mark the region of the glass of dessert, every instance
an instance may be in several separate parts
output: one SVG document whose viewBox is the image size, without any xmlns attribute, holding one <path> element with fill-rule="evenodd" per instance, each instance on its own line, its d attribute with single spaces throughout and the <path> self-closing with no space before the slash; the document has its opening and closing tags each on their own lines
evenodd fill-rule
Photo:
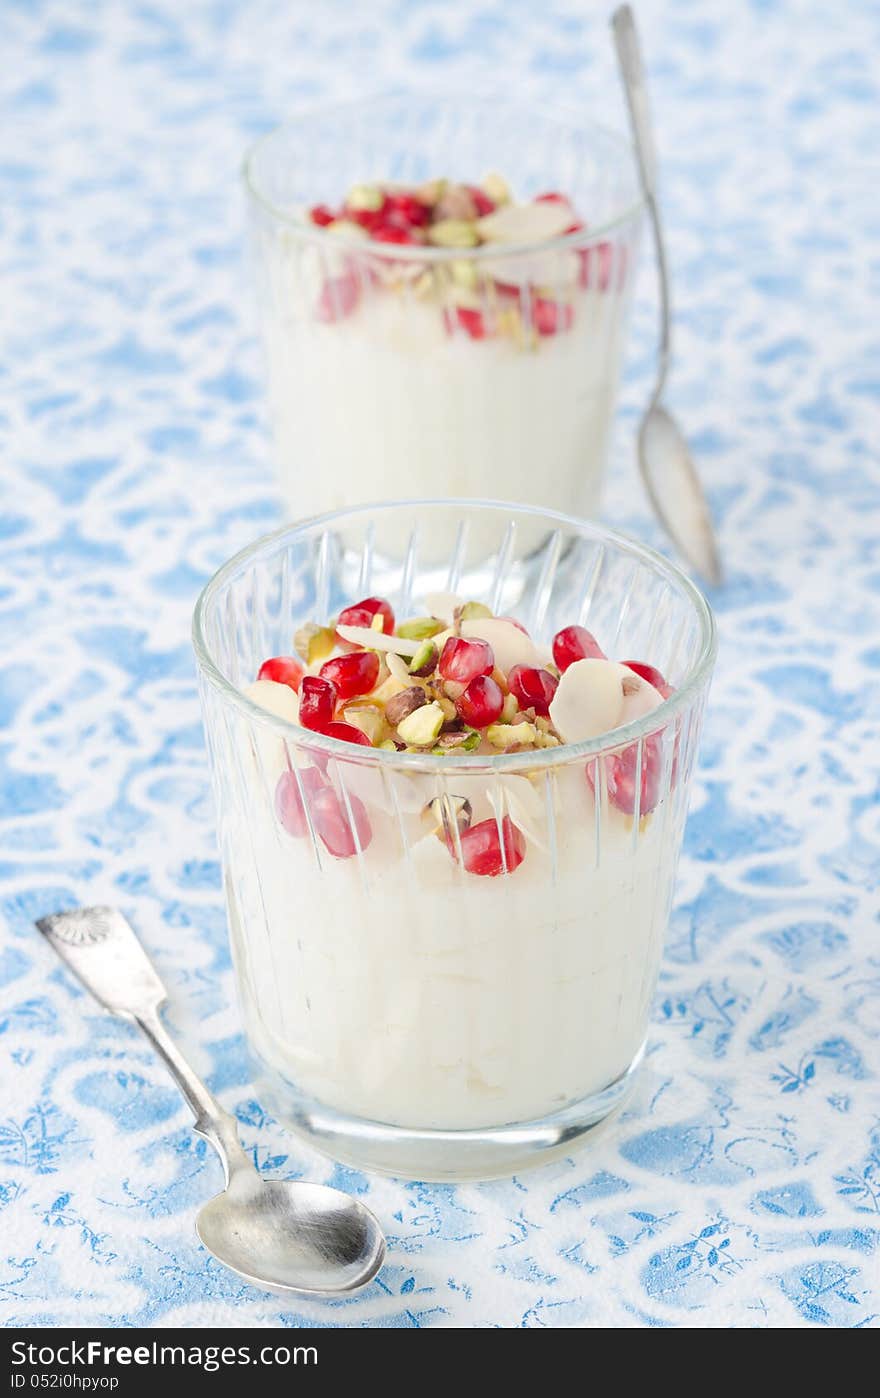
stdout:
<svg viewBox="0 0 880 1398">
<path fill-rule="evenodd" d="M 267 360 L 276 455 L 288 514 L 300 517 L 362 501 L 437 496 L 499 496 L 583 515 L 597 511 L 615 399 L 643 210 L 628 145 L 598 127 L 561 120 L 514 102 L 470 98 L 453 101 L 411 95 L 376 99 L 301 118 L 261 139 L 246 161 L 253 257 Z"/>
<path fill-rule="evenodd" d="M 572 1146 L 624 1099 L 644 1049 L 715 645 L 711 614 L 701 594 L 675 566 L 647 548 L 590 524 L 522 507 L 452 500 L 365 507 L 287 527 L 234 557 L 207 585 L 195 609 L 194 640 L 213 777 L 233 954 L 246 1031 L 271 1109 L 326 1152 L 349 1162 L 411 1178 L 451 1179 L 509 1174 Z M 456 537 L 441 566 L 431 540 Z"/>
</svg>

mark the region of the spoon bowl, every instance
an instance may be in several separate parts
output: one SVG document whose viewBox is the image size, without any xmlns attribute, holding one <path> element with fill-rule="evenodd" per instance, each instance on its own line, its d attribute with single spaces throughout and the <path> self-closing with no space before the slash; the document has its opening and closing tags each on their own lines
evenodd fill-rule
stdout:
<svg viewBox="0 0 880 1398">
<path fill-rule="evenodd" d="M 228 1187 L 201 1208 L 195 1224 L 200 1241 L 220 1262 L 253 1285 L 285 1296 L 291 1293 L 322 1295 L 349 1294 L 367 1285 L 379 1271 L 385 1257 L 385 1240 L 375 1217 L 361 1202 L 333 1188 L 301 1182 L 263 1181 L 248 1171 L 235 1172 Z"/>
<path fill-rule="evenodd" d="M 708 508 L 687 443 L 676 421 L 659 402 L 653 402 L 645 413 L 638 433 L 638 459 L 643 482 L 654 509 L 678 549 L 713 586 L 719 585 L 722 579 L 721 564 Z"/>
</svg>

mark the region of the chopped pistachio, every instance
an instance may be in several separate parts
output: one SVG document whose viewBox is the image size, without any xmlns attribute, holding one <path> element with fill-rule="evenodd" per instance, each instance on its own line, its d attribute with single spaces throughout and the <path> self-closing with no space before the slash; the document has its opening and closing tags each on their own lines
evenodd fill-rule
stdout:
<svg viewBox="0 0 880 1398">
<path fill-rule="evenodd" d="M 420 705 L 397 725 L 399 736 L 408 744 L 423 747 L 433 744 L 440 732 L 446 718 L 440 705 L 435 701 L 430 703 Z"/>
<path fill-rule="evenodd" d="M 423 640 L 428 639 L 436 635 L 445 628 L 445 623 L 435 617 L 419 617 L 405 621 L 397 626 L 396 634 L 406 639 L 417 640 Z"/>
<path fill-rule="evenodd" d="M 390 726 L 397 727 L 415 711 L 421 707 L 428 704 L 428 698 L 423 688 L 418 683 L 402 689 L 387 702 L 385 708 L 385 717 Z M 410 741 L 405 734 L 400 734 L 406 741 Z"/>
<path fill-rule="evenodd" d="M 343 713 L 344 720 L 366 734 L 372 744 L 376 745 L 382 737 L 385 729 L 385 718 L 381 709 L 375 705 L 355 702 L 345 705 Z"/>
<path fill-rule="evenodd" d="M 517 724 L 496 723 L 489 726 L 486 731 L 487 740 L 494 747 L 505 748 L 514 744 L 523 745 L 534 745 L 538 736 L 537 730 L 532 724 L 525 722 Z"/>
<path fill-rule="evenodd" d="M 369 237 L 368 230 L 352 220 L 344 219 L 334 220 L 334 221 L 326 226 L 325 231 L 333 234 L 364 239 Z"/>
<path fill-rule="evenodd" d="M 428 227 L 428 239 L 430 243 L 436 246 L 448 248 L 469 248 L 477 245 L 480 240 L 474 223 L 463 219 L 451 218 L 445 218 Z"/>
<path fill-rule="evenodd" d="M 464 621 L 492 618 L 493 614 L 490 608 L 484 604 L 476 601 L 468 601 L 461 606 L 457 611 L 457 619 Z"/>
<path fill-rule="evenodd" d="M 389 738 L 384 740 L 378 745 L 380 750 L 391 751 L 398 751 L 402 749 L 403 745 L 397 743 L 394 739 Z"/>
<path fill-rule="evenodd" d="M 457 259 L 451 263 L 451 273 L 453 281 L 457 286 L 471 291 L 475 290 L 479 282 L 479 275 L 476 265 L 472 260 L 462 259 Z"/>
<path fill-rule="evenodd" d="M 379 185 L 360 184 L 353 187 L 350 191 L 346 202 L 349 208 L 359 211 L 368 211 L 375 212 L 382 208 L 385 197 Z"/>
<path fill-rule="evenodd" d="M 508 693 L 505 697 L 500 717 L 500 721 L 505 724 L 510 724 L 517 713 L 519 708 L 517 698 L 512 694 Z"/>
<path fill-rule="evenodd" d="M 536 740 L 536 746 L 540 748 L 550 748 L 560 746 L 560 740 L 554 735 L 550 733 L 543 733 L 539 731 Z"/>
<path fill-rule="evenodd" d="M 490 172 L 482 180 L 482 188 L 488 196 L 497 205 L 507 204 L 511 198 L 511 192 L 507 183 L 498 172 Z"/>
<path fill-rule="evenodd" d="M 451 794 L 444 794 L 429 801 L 422 812 L 422 818 L 434 834 L 445 833 L 450 839 L 456 825 L 460 834 L 469 828 L 472 820 L 472 806 L 467 798 Z"/>
<path fill-rule="evenodd" d="M 435 643 L 431 640 L 425 640 L 416 655 L 412 657 L 409 666 L 409 670 L 412 675 L 418 677 L 427 677 L 434 673 L 439 657 L 439 652 Z"/>
<path fill-rule="evenodd" d="M 335 646 L 335 633 L 332 627 L 322 627 L 310 622 L 299 628 L 295 633 L 294 646 L 298 654 L 310 665 L 320 662 L 329 657 Z"/>
<path fill-rule="evenodd" d="M 448 179 L 441 178 L 428 181 L 417 187 L 415 194 L 420 202 L 432 207 L 442 198 L 448 187 Z"/>
<path fill-rule="evenodd" d="M 446 696 L 441 694 L 436 696 L 436 702 L 443 713 L 445 722 L 451 722 L 457 718 L 457 712 L 455 704 L 451 699 Z"/>
<path fill-rule="evenodd" d="M 467 732 L 455 732 L 441 733 L 438 743 L 432 750 L 433 755 L 447 755 L 454 753 L 470 752 L 476 750 L 479 746 L 481 739 L 479 731 L 472 730 Z"/>
</svg>

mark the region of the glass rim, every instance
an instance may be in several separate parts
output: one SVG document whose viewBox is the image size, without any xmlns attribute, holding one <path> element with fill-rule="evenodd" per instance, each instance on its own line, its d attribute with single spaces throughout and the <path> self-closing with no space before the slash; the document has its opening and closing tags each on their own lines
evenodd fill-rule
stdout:
<svg viewBox="0 0 880 1398">
<path fill-rule="evenodd" d="M 708 685 L 717 652 L 717 633 L 713 613 L 703 593 L 679 566 L 649 546 L 595 522 L 528 505 L 502 501 L 455 497 L 375 502 L 320 514 L 279 527 L 242 549 L 220 566 L 199 593 L 193 613 L 191 638 L 199 670 L 204 679 L 249 720 L 262 722 L 283 738 L 325 755 L 387 770 L 518 773 L 562 766 L 573 761 L 588 759 L 629 746 L 667 727 L 671 720 L 688 709 L 701 690 Z M 612 545 L 659 572 L 677 585 L 691 603 L 700 623 L 701 641 L 699 654 L 681 686 L 646 715 L 596 737 L 552 748 L 483 755 L 387 751 L 322 735 L 274 714 L 254 702 L 222 674 L 211 653 L 204 630 L 205 613 L 215 595 L 229 579 L 244 571 L 249 563 L 271 544 L 343 521 L 391 509 L 416 508 L 501 509 L 509 514 L 540 518 Z"/>
<path fill-rule="evenodd" d="M 374 240 L 335 234 L 277 206 L 261 189 L 255 175 L 255 161 L 260 152 L 279 136 L 311 118 L 377 105 L 395 98 L 433 97 L 437 101 L 459 100 L 466 104 L 496 107 L 499 100 L 540 113 L 559 124 L 597 133 L 625 154 L 634 170 L 636 166 L 635 153 L 630 141 L 622 134 L 591 119 L 585 120 L 539 103 L 514 102 L 492 96 L 478 97 L 451 92 L 431 93 L 386 92 L 359 100 L 349 100 L 313 109 L 280 123 L 261 135 L 247 150 L 242 162 L 241 175 L 247 191 L 255 203 L 301 240 L 329 248 L 355 250 L 392 261 L 408 261 L 428 265 L 462 259 L 479 260 L 529 256 L 542 252 L 581 248 L 593 245 L 629 224 L 635 223 L 648 204 L 645 196 L 638 187 L 630 203 L 612 218 L 594 226 L 548 239 L 523 243 L 487 244 L 468 249 L 379 243 Z"/>
</svg>

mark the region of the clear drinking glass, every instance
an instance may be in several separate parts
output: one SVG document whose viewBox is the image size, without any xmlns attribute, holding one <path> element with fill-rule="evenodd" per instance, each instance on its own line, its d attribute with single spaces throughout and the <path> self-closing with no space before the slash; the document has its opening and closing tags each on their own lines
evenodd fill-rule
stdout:
<svg viewBox="0 0 880 1398">
<path fill-rule="evenodd" d="M 503 497 L 587 516 L 597 512 L 636 262 L 642 207 L 629 146 L 597 126 L 563 120 L 517 102 L 464 97 L 444 100 L 428 94 L 385 97 L 307 116 L 262 138 L 246 160 L 252 251 L 267 359 L 275 448 L 287 510 L 294 519 L 372 499 L 456 496 Z M 358 241 L 314 226 L 306 211 L 320 202 L 337 208 L 351 187 L 364 181 L 414 184 L 441 176 L 472 184 L 492 170 L 502 173 L 520 201 L 553 190 L 569 196 L 586 228 L 538 245 L 490 245 L 464 250 Z"/>
<path fill-rule="evenodd" d="M 327 1153 L 362 1166 L 416 1178 L 451 1179 L 507 1174 L 572 1145 L 622 1100 L 642 1054 L 667 921 L 715 642 L 711 613 L 701 594 L 674 565 L 635 542 L 565 516 L 500 504 L 454 501 L 365 507 L 288 527 L 235 556 L 210 581 L 196 605 L 194 639 L 215 793 L 232 948 L 247 1034 L 271 1109 Z M 658 709 L 602 740 L 495 757 L 422 755 L 355 746 L 306 731 L 259 708 L 243 694 L 265 657 L 290 652 L 293 628 L 370 594 L 390 599 L 398 617 L 424 613 L 424 596 L 442 590 L 487 603 L 496 614 L 517 616 L 539 643 L 574 621 L 589 626 L 609 655 L 652 661 L 676 689 Z M 456 854 L 457 826 L 447 820 L 448 841 L 435 833 L 455 798 L 470 801 L 473 820 L 497 820 L 505 849 L 517 847 L 524 860 L 492 878 L 464 871 Z M 621 777 L 629 781 L 630 801 L 620 801 Z"/>
</svg>

